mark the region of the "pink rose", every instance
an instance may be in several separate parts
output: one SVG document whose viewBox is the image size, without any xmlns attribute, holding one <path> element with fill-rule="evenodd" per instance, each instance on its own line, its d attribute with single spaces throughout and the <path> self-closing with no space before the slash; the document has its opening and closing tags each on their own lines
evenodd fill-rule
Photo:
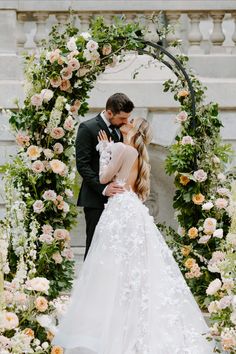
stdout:
<svg viewBox="0 0 236 354">
<path fill-rule="evenodd" d="M 191 136 L 184 136 L 181 141 L 181 144 L 186 145 L 187 144 L 194 145 L 194 142 Z"/>
<path fill-rule="evenodd" d="M 50 161 L 50 165 L 52 169 L 53 172 L 57 174 L 59 174 L 63 173 L 64 170 L 66 170 L 66 165 L 61 161 L 57 159 L 54 159 Z"/>
<path fill-rule="evenodd" d="M 52 87 L 56 88 L 60 86 L 62 82 L 62 81 L 60 77 L 56 77 L 51 79 L 50 78 L 50 83 Z"/>
<path fill-rule="evenodd" d="M 56 229 L 54 232 L 54 238 L 57 240 L 68 240 L 70 237 L 69 232 L 65 229 Z"/>
<path fill-rule="evenodd" d="M 53 128 L 50 133 L 50 136 L 55 139 L 59 139 L 63 137 L 65 134 L 64 130 L 62 129 L 64 128 L 58 127 L 54 128 Z"/>
<path fill-rule="evenodd" d="M 229 196 L 230 194 L 230 193 L 229 189 L 225 188 L 218 188 L 217 191 L 218 194 L 222 196 Z"/>
<path fill-rule="evenodd" d="M 215 200 L 215 206 L 219 209 L 225 209 L 228 205 L 228 201 L 226 199 L 222 198 L 219 198 Z"/>
<path fill-rule="evenodd" d="M 51 63 L 54 63 L 56 60 L 57 62 L 60 57 L 60 51 L 61 50 L 57 49 L 52 52 L 48 53 L 48 58 Z"/>
<path fill-rule="evenodd" d="M 39 241 L 44 243 L 51 244 L 53 241 L 54 240 L 52 236 L 48 234 L 41 234 L 39 238 Z"/>
<path fill-rule="evenodd" d="M 39 200 L 37 200 L 33 205 L 33 209 L 35 213 L 39 214 L 44 211 L 44 206 L 43 201 Z"/>
<path fill-rule="evenodd" d="M 53 230 L 53 227 L 51 225 L 47 224 L 46 224 L 42 226 L 42 230 L 44 234 L 52 234 Z"/>
<path fill-rule="evenodd" d="M 58 143 L 56 143 L 53 147 L 54 152 L 57 154 L 61 154 L 63 151 L 64 150 L 62 144 Z"/>
<path fill-rule="evenodd" d="M 29 146 L 30 141 L 30 137 L 27 135 L 25 135 L 19 132 L 16 136 L 16 140 L 17 144 L 24 147 L 25 146 Z"/>
<path fill-rule="evenodd" d="M 69 60 L 68 64 L 68 68 L 72 71 L 78 70 L 80 68 L 80 64 L 78 60 L 75 58 L 73 58 Z"/>
<path fill-rule="evenodd" d="M 69 67 L 65 67 L 67 68 L 63 68 L 60 72 L 62 79 L 67 80 L 69 80 L 72 76 L 72 69 Z"/>
<path fill-rule="evenodd" d="M 71 116 L 68 116 L 65 121 L 63 126 L 65 130 L 70 131 L 72 131 L 74 128 L 75 121 L 74 120 Z"/>
<path fill-rule="evenodd" d="M 40 173 L 45 171 L 45 169 L 44 164 L 39 160 L 37 160 L 33 162 L 31 166 L 32 171 L 36 173 Z"/>
<path fill-rule="evenodd" d="M 56 195 L 55 191 L 51 190 L 48 190 L 44 192 L 42 197 L 44 197 L 42 198 L 46 200 L 50 200 L 52 201 L 56 200 L 57 194 Z"/>
<path fill-rule="evenodd" d="M 195 171 L 193 175 L 196 180 L 196 181 L 200 182 L 204 182 L 207 178 L 207 174 L 204 170 L 200 169 L 196 171 Z"/>
<path fill-rule="evenodd" d="M 181 111 L 176 117 L 176 121 L 182 123 L 186 121 L 187 121 L 188 117 L 188 116 L 187 112 L 183 111 Z"/>
<path fill-rule="evenodd" d="M 38 107 L 42 106 L 43 100 L 43 98 L 41 94 L 36 94 L 32 96 L 31 99 L 31 104 L 37 108 L 40 108 Z"/>
<path fill-rule="evenodd" d="M 68 60 L 70 60 L 74 58 L 74 56 L 78 55 L 79 53 L 79 51 L 77 50 L 75 50 L 71 52 L 67 55 Z"/>
<path fill-rule="evenodd" d="M 74 259 L 74 255 L 72 249 L 66 248 L 62 251 L 62 254 L 65 258 L 69 260 L 73 260 Z"/>
</svg>

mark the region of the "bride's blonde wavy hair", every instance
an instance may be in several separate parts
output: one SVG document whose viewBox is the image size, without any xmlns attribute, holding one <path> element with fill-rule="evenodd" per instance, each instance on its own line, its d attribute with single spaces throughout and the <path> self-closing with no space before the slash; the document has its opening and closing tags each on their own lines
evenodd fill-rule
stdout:
<svg viewBox="0 0 236 354">
<path fill-rule="evenodd" d="M 127 135 L 127 140 L 132 143 L 132 144 L 137 150 L 139 154 L 138 157 L 138 176 L 135 185 L 135 190 L 139 198 L 144 201 L 148 198 L 150 191 L 150 168 L 148 151 L 146 146 L 151 143 L 152 137 L 150 126 L 146 119 L 139 117 L 141 118 L 135 118 L 134 121 L 133 126 L 130 130 Z"/>
</svg>

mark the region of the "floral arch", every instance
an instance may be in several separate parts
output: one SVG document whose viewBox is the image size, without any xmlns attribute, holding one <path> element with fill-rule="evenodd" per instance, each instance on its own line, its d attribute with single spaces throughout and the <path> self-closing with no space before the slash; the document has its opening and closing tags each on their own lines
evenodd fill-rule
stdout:
<svg viewBox="0 0 236 354">
<path fill-rule="evenodd" d="M 7 211 L 6 219 L 1 222 L 1 254 L 0 304 L 2 312 L 0 320 L 0 349 L 8 353 L 63 353 L 59 347 L 52 347 L 51 342 L 57 321 L 63 311 L 67 298 L 64 293 L 72 287 L 74 262 L 70 244 L 70 229 L 75 224 L 76 208 L 71 199 L 75 174 L 74 160 L 75 116 L 83 116 L 88 110 L 87 100 L 99 74 L 109 65 L 115 65 L 116 60 L 123 60 L 124 51 L 136 51 L 141 54 L 147 54 L 167 65 L 177 76 L 176 82 L 169 80 L 164 83 L 164 91 L 171 91 L 180 105 L 180 112 L 176 118 L 182 129 L 170 149 L 166 164 L 167 174 L 175 174 L 176 193 L 174 199 L 174 206 L 178 213 L 179 232 L 160 225 L 172 237 L 170 243 L 177 260 L 194 294 L 203 308 L 208 307 L 216 324 L 211 334 L 219 336 L 225 349 L 233 352 L 236 346 L 235 309 L 231 299 L 236 290 L 231 275 L 225 276 L 228 271 L 227 264 L 235 244 L 235 225 L 230 225 L 230 216 L 227 208 L 232 198 L 229 189 L 229 181 L 222 172 L 231 152 L 230 147 L 221 144 L 220 135 L 221 122 L 219 117 L 217 103 L 204 104 L 204 87 L 187 67 L 188 58 L 182 55 L 174 56 L 159 44 L 143 40 L 143 29 L 136 23 L 125 24 L 118 19 L 114 25 L 106 25 L 101 17 L 92 22 L 89 32 L 83 33 L 69 23 L 63 32 L 54 27 L 38 56 L 26 56 L 26 95 L 24 106 L 11 114 L 10 123 L 15 132 L 19 151 L 11 163 L 5 166 L 5 176 Z M 220 308 L 219 304 L 222 298 L 228 304 Z M 160 40 L 164 38 L 165 32 L 160 30 Z"/>
</svg>

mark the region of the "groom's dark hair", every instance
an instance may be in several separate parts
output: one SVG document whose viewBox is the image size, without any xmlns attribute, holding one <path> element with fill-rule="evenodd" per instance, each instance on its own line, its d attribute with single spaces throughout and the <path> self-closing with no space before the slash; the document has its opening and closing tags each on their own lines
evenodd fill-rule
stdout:
<svg viewBox="0 0 236 354">
<path fill-rule="evenodd" d="M 129 113 L 133 110 L 134 106 L 133 102 L 123 93 L 116 93 L 111 96 L 108 99 L 106 103 L 106 110 L 111 110 L 114 115 L 117 114 L 118 114 L 122 111 L 128 113 Z"/>
</svg>

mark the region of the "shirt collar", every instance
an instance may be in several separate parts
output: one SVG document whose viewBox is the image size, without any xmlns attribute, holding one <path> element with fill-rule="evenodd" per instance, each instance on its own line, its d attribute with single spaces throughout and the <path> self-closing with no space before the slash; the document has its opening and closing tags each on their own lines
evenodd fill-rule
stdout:
<svg viewBox="0 0 236 354">
<path fill-rule="evenodd" d="M 111 125 L 110 121 L 106 118 L 105 113 L 105 111 L 102 111 L 100 114 L 100 115 L 104 121 L 107 126 L 109 127 Z"/>
</svg>

